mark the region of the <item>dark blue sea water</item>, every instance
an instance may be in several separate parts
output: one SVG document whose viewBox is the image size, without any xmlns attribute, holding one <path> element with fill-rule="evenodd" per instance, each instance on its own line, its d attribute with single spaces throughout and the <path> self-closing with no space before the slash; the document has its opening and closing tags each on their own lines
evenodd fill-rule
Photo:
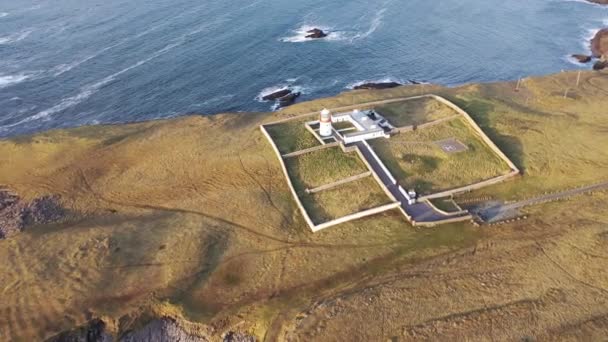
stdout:
<svg viewBox="0 0 608 342">
<path fill-rule="evenodd" d="M 358 81 L 388 79 L 402 81 L 412 79 L 451 86 L 471 82 L 515 79 L 520 76 L 544 74 L 580 67 L 567 58 L 567 54 L 588 51 L 585 40 L 598 28 L 608 24 L 608 9 L 578 1 L 552 0 L 445 0 L 439 1 L 417 0 L 304 0 L 0 0 L 0 137 L 54 128 L 99 123 L 111 123 L 170 117 L 190 113 L 212 113 L 232 111 L 267 111 L 272 104 L 258 102 L 255 98 L 273 88 L 289 85 L 302 89 L 304 100 L 337 94 Z M 319 41 L 303 41 L 301 32 L 312 26 L 324 28 L 332 32 L 329 38 Z"/>
</svg>

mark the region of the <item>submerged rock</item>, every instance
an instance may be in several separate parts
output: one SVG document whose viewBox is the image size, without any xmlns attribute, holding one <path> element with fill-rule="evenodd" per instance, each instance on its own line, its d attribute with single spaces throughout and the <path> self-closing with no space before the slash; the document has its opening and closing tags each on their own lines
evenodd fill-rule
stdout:
<svg viewBox="0 0 608 342">
<path fill-rule="evenodd" d="M 587 63 L 591 61 L 592 59 L 592 57 L 587 55 L 579 54 L 573 54 L 571 57 L 575 59 L 580 63 Z"/>
<path fill-rule="evenodd" d="M 316 28 L 313 29 L 306 32 L 309 34 L 305 36 L 305 38 L 318 39 L 327 37 L 328 34 L 323 31 L 323 30 Z"/>
<path fill-rule="evenodd" d="M 599 58 L 603 56 L 608 56 L 608 28 L 603 28 L 597 32 L 591 41 L 591 48 L 593 56 Z"/>
<path fill-rule="evenodd" d="M 64 217 L 66 213 L 65 209 L 60 205 L 58 196 L 46 196 L 37 198 L 30 202 L 25 201 L 15 194 L 7 190 L 0 190 L 0 239 L 4 239 L 21 231 L 27 226 L 37 224 L 46 224 L 58 221 Z"/>
<path fill-rule="evenodd" d="M 374 89 L 376 90 L 383 89 L 387 89 L 397 87 L 402 85 L 402 84 L 395 82 L 385 82 L 375 83 L 371 82 L 369 83 L 365 83 L 354 87 L 355 90 L 362 90 L 360 89 L 370 90 Z"/>
</svg>

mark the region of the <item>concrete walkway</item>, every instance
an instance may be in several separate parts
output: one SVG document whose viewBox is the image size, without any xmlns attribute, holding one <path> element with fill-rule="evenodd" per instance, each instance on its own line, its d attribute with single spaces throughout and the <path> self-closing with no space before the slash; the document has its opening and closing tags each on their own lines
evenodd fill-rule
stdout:
<svg viewBox="0 0 608 342">
<path fill-rule="evenodd" d="M 459 215 L 451 216 L 447 216 L 434 210 L 434 208 L 425 202 L 409 205 L 407 199 L 399 189 L 399 185 L 393 182 L 392 177 L 388 175 L 382 166 L 378 162 L 374 155 L 375 154 L 368 145 L 362 142 L 356 142 L 353 144 L 357 146 L 366 160 L 383 183 L 395 198 L 400 202 L 403 209 L 415 222 L 435 222 L 457 217 Z M 461 215 L 465 216 L 466 214 Z"/>
</svg>

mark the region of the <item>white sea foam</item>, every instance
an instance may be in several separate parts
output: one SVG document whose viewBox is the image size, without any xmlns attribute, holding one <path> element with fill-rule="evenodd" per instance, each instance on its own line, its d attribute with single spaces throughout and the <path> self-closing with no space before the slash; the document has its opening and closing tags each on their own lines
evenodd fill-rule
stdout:
<svg viewBox="0 0 608 342">
<path fill-rule="evenodd" d="M 289 35 L 279 39 L 283 42 L 298 43 L 316 41 L 344 41 L 351 42 L 369 37 L 382 25 L 387 9 L 386 4 L 382 8 L 375 12 L 371 19 L 368 27 L 365 27 L 346 30 L 344 29 L 340 30 L 333 27 L 321 25 L 316 25 L 307 23 L 302 25 L 296 29 L 292 30 Z M 320 29 L 328 34 L 327 37 L 316 39 L 306 38 L 306 36 L 310 34 L 308 31 L 316 28 Z"/>
<path fill-rule="evenodd" d="M 5 17 L 9 15 L 9 13 L 5 12 L 0 12 L 0 18 L 1 18 Z"/>
<path fill-rule="evenodd" d="M 576 67 L 582 68 L 586 66 L 588 64 L 581 63 L 575 58 L 570 54 L 569 54 L 562 57 L 563 60 L 571 64 Z"/>
<path fill-rule="evenodd" d="M 146 58 L 119 71 L 97 82 L 81 88 L 78 94 L 63 99 L 56 105 L 24 119 L 12 124 L 1 126 L 0 128 L 8 128 L 13 127 L 36 120 L 48 118 L 54 114 L 65 110 L 78 104 L 87 99 L 104 86 L 113 81 L 119 76 L 129 71 L 147 63 L 152 60 L 164 54 L 177 46 L 182 44 L 184 42 L 180 41 L 175 43 L 170 44 Z"/>
<path fill-rule="evenodd" d="M 373 17 L 369 27 L 368 30 L 362 33 L 355 35 L 351 40 L 363 39 L 368 37 L 372 35 L 382 24 L 384 19 L 385 13 L 387 9 L 383 8 L 381 9 L 375 13 L 374 17 Z"/>
<path fill-rule="evenodd" d="M 5 87 L 19 83 L 24 81 L 28 79 L 32 75 L 24 74 L 18 74 L 14 75 L 6 75 L 0 76 L 0 89 Z"/>
<path fill-rule="evenodd" d="M 290 36 L 284 37 L 279 40 L 283 42 L 297 43 L 313 41 L 318 40 L 330 40 L 335 37 L 337 33 L 331 31 L 332 29 L 328 27 L 319 25 L 313 25 L 305 24 L 292 31 Z M 317 39 L 313 39 L 307 38 L 305 37 L 311 33 L 307 32 L 316 28 L 321 29 L 329 35 L 325 38 Z"/>
<path fill-rule="evenodd" d="M 595 3 L 585 0 L 559 0 L 559 2 L 574 2 L 587 5 L 592 6 L 598 7 L 603 9 L 604 7 L 604 5 L 599 4 Z"/>
<path fill-rule="evenodd" d="M 599 29 L 595 28 L 593 29 L 586 29 L 584 35 L 583 33 L 581 44 L 583 48 L 586 53 L 591 54 L 591 41 L 595 36 L 599 30 Z"/>
<path fill-rule="evenodd" d="M 31 30 L 26 30 L 20 32 L 9 35 L 8 36 L 0 37 L 0 45 L 12 44 L 13 43 L 18 42 L 28 37 L 33 31 Z"/>
<path fill-rule="evenodd" d="M 402 84 L 406 84 L 411 83 L 398 78 L 392 77 L 385 77 L 379 79 L 358 81 L 349 84 L 344 88 L 347 89 L 353 89 L 358 86 L 368 83 L 387 83 L 394 82 Z"/>
</svg>

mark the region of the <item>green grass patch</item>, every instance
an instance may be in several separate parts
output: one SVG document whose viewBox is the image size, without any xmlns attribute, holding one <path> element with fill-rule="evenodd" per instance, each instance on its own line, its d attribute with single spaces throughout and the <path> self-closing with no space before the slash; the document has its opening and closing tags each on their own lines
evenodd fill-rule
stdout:
<svg viewBox="0 0 608 342">
<path fill-rule="evenodd" d="M 315 224 L 323 223 L 351 214 L 364 210 L 374 208 L 391 202 L 390 198 L 384 193 L 373 177 L 368 177 L 342 185 L 336 188 L 312 194 L 301 193 L 300 197 L 304 206 Z"/>
<path fill-rule="evenodd" d="M 377 107 L 375 110 L 382 115 L 392 124 L 397 127 L 409 126 L 414 125 L 418 125 L 458 114 L 453 109 L 442 103 L 432 98 L 419 98 L 421 99 L 416 99 L 393 103 Z"/>
<path fill-rule="evenodd" d="M 425 195 L 471 184 L 498 176 L 509 172 L 509 166 L 501 159 L 482 141 L 462 118 L 457 118 L 432 127 L 400 134 L 395 136 L 388 140 L 378 139 L 371 142 L 372 146 L 401 185 L 410 188 L 414 188 L 418 192 Z M 468 150 L 456 153 L 445 153 L 435 142 L 449 138 L 454 138 L 466 145 Z"/>
<path fill-rule="evenodd" d="M 366 172 L 368 170 L 356 154 L 343 152 L 340 147 L 331 147 L 294 157 L 285 159 L 286 165 L 295 187 L 299 192 L 309 188 L 309 189 L 334 182 L 345 178 Z"/>
<path fill-rule="evenodd" d="M 277 146 L 281 154 L 285 154 L 313 147 L 320 145 L 320 143 L 305 127 L 305 121 L 298 120 L 274 125 L 265 126 L 268 132 Z"/>
</svg>

